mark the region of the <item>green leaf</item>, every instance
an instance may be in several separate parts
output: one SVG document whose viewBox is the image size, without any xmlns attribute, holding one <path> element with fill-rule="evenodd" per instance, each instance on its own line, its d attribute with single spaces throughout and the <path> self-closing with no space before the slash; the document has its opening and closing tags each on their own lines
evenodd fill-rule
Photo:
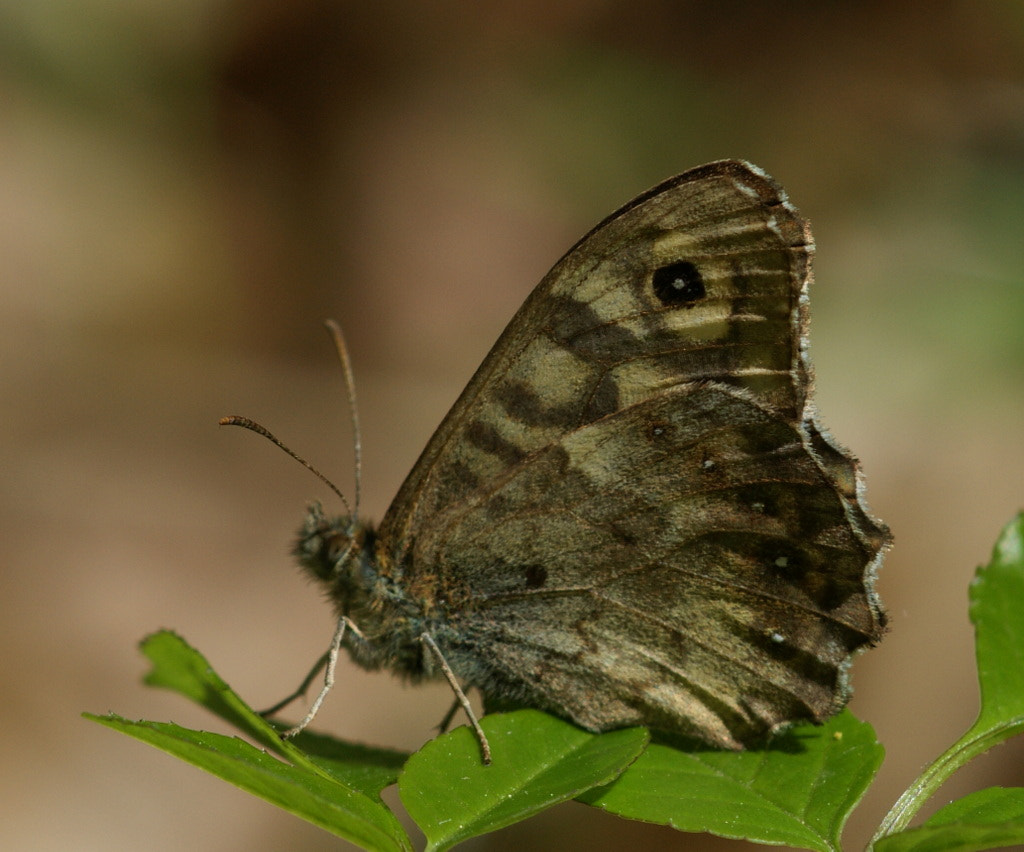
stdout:
<svg viewBox="0 0 1024 852">
<path fill-rule="evenodd" d="M 408 754 L 401 752 L 339 741 L 307 730 L 291 740 L 281 740 L 277 729 L 252 709 L 220 678 L 201 654 L 173 632 L 161 631 L 145 638 L 139 647 L 154 665 L 143 680 L 149 685 L 171 689 L 203 706 L 293 763 L 314 771 L 326 771 L 338 779 L 370 795 L 379 796 L 381 790 L 395 782 Z"/>
<path fill-rule="evenodd" d="M 996 543 L 990 562 L 978 569 L 970 588 L 970 617 L 975 626 L 977 663 L 981 696 L 981 707 L 976 721 L 966 733 L 923 772 L 900 798 L 883 820 L 875 836 L 875 843 L 906 828 L 919 809 L 957 769 L 994 746 L 1024 730 L 1024 512 L 1005 527 Z"/>
<path fill-rule="evenodd" d="M 479 745 L 473 733 L 463 726 L 430 742 L 410 758 L 398 782 L 401 801 L 428 838 L 427 850 L 445 850 L 468 838 L 509 826 L 553 805 L 571 799 L 592 787 L 610 782 L 642 752 L 648 741 L 646 729 L 632 728 L 594 735 L 559 719 L 531 709 L 485 716 L 481 723 L 491 745 L 493 760 L 490 766 L 482 764 Z"/>
<path fill-rule="evenodd" d="M 972 731 L 1003 731 L 999 741 L 1024 729 L 1024 513 L 1005 528 L 995 546 L 990 564 L 980 567 L 970 589 L 970 616 L 976 630 L 976 652 L 981 695 L 981 710 Z"/>
<path fill-rule="evenodd" d="M 930 826 L 941 826 L 959 823 L 989 824 L 1016 823 L 1024 830 L 1024 788 L 1008 788 L 994 787 L 972 793 L 945 806 L 930 817 L 923 825 Z"/>
<path fill-rule="evenodd" d="M 409 757 L 409 753 L 338 740 L 306 730 L 291 741 L 303 750 L 317 765 L 342 782 L 370 796 L 379 797 L 382 790 L 396 782 L 403 766 Z"/>
<path fill-rule="evenodd" d="M 203 656 L 172 632 L 163 631 L 146 638 L 140 647 L 154 666 L 144 679 L 147 684 L 171 689 L 211 710 L 293 764 L 285 764 L 242 740 L 208 732 L 194 731 L 171 724 L 129 721 L 117 716 L 86 716 L 174 754 L 337 835 L 373 849 L 410 849 L 410 842 L 399 822 L 378 798 L 382 789 L 394 783 L 407 754 L 341 742 L 307 731 L 292 740 L 282 741 L 276 729 L 255 712 L 214 672 Z"/>
<path fill-rule="evenodd" d="M 327 777 L 284 763 L 240 739 L 209 732 L 193 731 L 169 723 L 135 722 L 114 715 L 100 716 L 85 714 L 89 718 L 141 740 L 179 757 L 336 835 L 368 849 L 403 852 L 412 848 L 408 837 L 395 817 L 382 803 Z"/>
<path fill-rule="evenodd" d="M 684 751 L 655 743 L 613 784 L 581 795 L 581 800 L 622 816 L 675 827 L 683 831 L 712 833 L 720 836 L 829 852 L 840 848 L 840 835 L 845 821 L 875 775 L 884 754 L 870 726 L 845 711 L 823 726 L 801 725 L 776 738 L 768 748 L 737 753 L 710 750 Z"/>
<path fill-rule="evenodd" d="M 922 826 L 895 834 L 880 840 L 874 848 L 879 852 L 972 852 L 1024 844 L 1024 788 L 990 788 L 970 794 L 949 804 L 930 817 Z"/>
<path fill-rule="evenodd" d="M 271 750 L 301 764 L 306 760 L 303 754 L 287 741 L 282 741 L 275 728 L 247 705 L 216 673 L 204 657 L 175 633 L 164 630 L 147 636 L 140 644 L 140 650 L 152 662 L 152 668 L 143 679 L 145 684 L 175 691 L 202 706 L 250 736 Z"/>
</svg>

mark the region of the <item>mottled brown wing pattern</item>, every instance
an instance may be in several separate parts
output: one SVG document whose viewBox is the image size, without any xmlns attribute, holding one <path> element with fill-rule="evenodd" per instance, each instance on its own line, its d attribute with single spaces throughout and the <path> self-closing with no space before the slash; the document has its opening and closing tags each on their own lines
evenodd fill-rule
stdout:
<svg viewBox="0 0 1024 852">
<path fill-rule="evenodd" d="M 793 719 L 824 719 L 846 700 L 846 669 L 851 652 L 880 638 L 882 617 L 871 580 L 888 532 L 869 517 L 860 500 L 858 465 L 818 429 L 808 399 L 810 380 L 806 354 L 806 298 L 812 242 L 809 230 L 772 180 L 748 164 L 726 161 L 695 169 L 654 188 L 600 224 L 568 253 L 528 298 L 428 445 L 381 524 L 376 550 L 381 574 L 400 580 L 437 620 L 436 639 L 452 668 L 482 690 L 553 710 L 595 730 L 636 723 L 690 733 L 721 746 L 739 747 Z"/>
<path fill-rule="evenodd" d="M 448 585 L 471 599 L 451 621 L 450 658 L 466 655 L 486 662 L 467 666 L 486 689 L 567 715 L 593 730 L 636 722 L 690 733 L 735 748 L 792 719 L 824 719 L 837 709 L 845 694 L 845 664 L 853 650 L 878 638 L 877 608 L 863 576 L 882 542 L 880 533 L 865 542 L 849 523 L 847 499 L 806 448 L 800 431 L 730 387 L 683 384 L 565 436 L 563 440 L 534 454 L 488 492 L 478 493 L 437 537 L 438 550 L 429 556 Z"/>
<path fill-rule="evenodd" d="M 798 348 L 806 320 L 801 301 L 812 244 L 808 230 L 771 179 L 745 163 L 724 161 L 700 167 L 663 182 L 606 219 L 575 245 L 527 298 L 426 447 L 381 524 L 380 534 L 396 564 L 404 563 L 414 531 L 421 536 L 441 511 L 568 432 L 679 382 L 710 380 L 750 389 L 790 420 L 801 417 L 808 383 Z M 662 284 L 659 298 L 650 281 L 655 271 L 675 269 L 692 289 Z"/>
</svg>

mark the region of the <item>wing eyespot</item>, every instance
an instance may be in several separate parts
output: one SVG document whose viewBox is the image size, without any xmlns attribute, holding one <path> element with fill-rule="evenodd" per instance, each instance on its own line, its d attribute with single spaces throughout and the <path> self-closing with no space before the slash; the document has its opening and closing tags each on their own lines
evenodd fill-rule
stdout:
<svg viewBox="0 0 1024 852">
<path fill-rule="evenodd" d="M 702 276 L 696 265 L 689 261 L 679 261 L 659 268 L 652 275 L 652 285 L 655 295 L 663 305 L 691 307 L 705 297 L 706 290 Z"/>
</svg>

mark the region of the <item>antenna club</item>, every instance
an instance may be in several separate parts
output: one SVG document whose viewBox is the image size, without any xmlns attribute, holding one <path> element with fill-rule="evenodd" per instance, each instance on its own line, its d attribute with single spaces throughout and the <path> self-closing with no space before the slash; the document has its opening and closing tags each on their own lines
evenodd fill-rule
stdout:
<svg viewBox="0 0 1024 852">
<path fill-rule="evenodd" d="M 218 425 L 235 425 L 250 429 L 255 425 L 253 421 L 248 418 L 240 416 L 227 416 L 222 418 L 218 421 Z"/>
</svg>

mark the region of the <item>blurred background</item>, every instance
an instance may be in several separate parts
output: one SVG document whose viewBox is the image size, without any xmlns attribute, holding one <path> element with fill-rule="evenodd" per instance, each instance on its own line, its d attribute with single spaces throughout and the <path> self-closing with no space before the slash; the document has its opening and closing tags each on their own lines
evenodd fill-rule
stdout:
<svg viewBox="0 0 1024 852">
<path fill-rule="evenodd" d="M 746 157 L 773 173 L 814 226 L 818 247 L 811 333 L 823 422 L 864 461 L 872 507 L 897 536 L 879 585 L 892 619 L 886 642 L 856 662 L 854 712 L 874 725 L 889 755 L 846 837 L 860 848 L 899 791 L 974 720 L 977 702 L 966 588 L 1024 493 L 1024 4 L 978 0 L 799 3 L 574 0 L 562 3 L 155 0 L 10 0 L 0 3 L 0 485 L 4 759 L 0 845 L 9 849 L 288 850 L 344 848 L 344 843 L 155 750 L 78 717 L 86 709 L 224 730 L 216 720 L 172 694 L 144 688 L 137 640 L 161 626 L 180 631 L 252 705 L 267 705 L 290 691 L 327 644 L 334 626 L 330 610 L 287 555 L 307 499 L 332 497 L 301 467 L 255 436 L 216 427 L 220 415 L 245 414 L 262 421 L 351 493 L 351 447 L 340 371 L 320 321 L 338 318 L 352 350 L 364 429 L 364 515 L 378 520 L 430 434 L 525 295 L 576 238 L 609 212 L 661 179 L 714 158 Z M 415 750 L 451 703 L 445 685 L 415 688 L 348 666 L 317 724 L 336 735 Z M 743 849 L 744 845 L 628 822 L 570 803 L 467 849 Z M 1024 785 L 1024 748 L 1010 742 L 956 777 L 939 797 L 943 802 L 985 785 Z"/>
</svg>

